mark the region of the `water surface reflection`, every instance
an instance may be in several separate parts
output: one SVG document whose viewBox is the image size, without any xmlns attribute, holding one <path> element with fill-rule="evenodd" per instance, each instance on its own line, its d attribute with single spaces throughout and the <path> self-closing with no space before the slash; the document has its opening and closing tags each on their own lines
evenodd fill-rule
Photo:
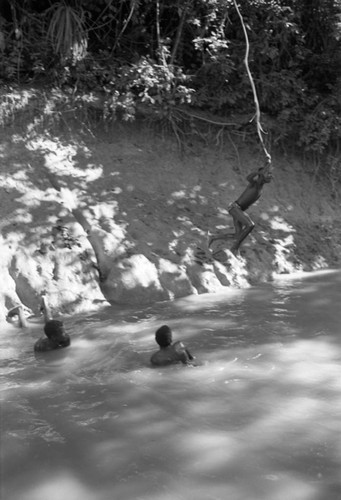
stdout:
<svg viewBox="0 0 341 500">
<path fill-rule="evenodd" d="M 181 500 L 341 500 L 341 350 L 340 337 L 341 315 L 340 304 L 341 272 L 326 272 L 278 280 L 273 284 L 216 295 L 193 297 L 140 309 L 107 309 L 101 313 L 65 320 L 73 341 L 71 349 L 34 356 L 33 342 L 41 335 L 41 323 L 32 323 L 24 332 L 7 325 L 2 333 L 3 381 L 1 393 L 2 401 L 2 485 L 1 498 L 5 500 Z M 178 366 L 158 370 L 149 366 L 149 358 L 155 348 L 153 337 L 155 328 L 166 322 L 174 329 L 175 337 L 183 339 L 203 362 L 202 366 L 191 368 Z"/>
</svg>

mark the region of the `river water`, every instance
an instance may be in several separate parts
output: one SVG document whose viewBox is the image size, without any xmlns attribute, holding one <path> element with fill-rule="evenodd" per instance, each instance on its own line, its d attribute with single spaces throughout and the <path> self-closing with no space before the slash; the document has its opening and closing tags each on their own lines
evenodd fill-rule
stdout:
<svg viewBox="0 0 341 500">
<path fill-rule="evenodd" d="M 60 351 L 35 355 L 32 346 L 43 330 L 41 320 L 32 321 L 27 329 L 19 330 L 13 325 L 4 325 L 1 335 L 3 363 L 1 393 L 1 500 L 318 500 L 341 500 L 341 271 L 327 271 L 279 279 L 273 283 L 244 290 L 231 290 L 221 294 L 192 297 L 138 309 L 117 309 L 111 306 L 99 313 L 64 320 L 72 338 L 72 347 Z M 182 339 L 203 364 L 195 367 L 150 368 L 149 358 L 155 350 L 154 331 L 165 322 L 173 328 L 175 340 Z"/>
</svg>

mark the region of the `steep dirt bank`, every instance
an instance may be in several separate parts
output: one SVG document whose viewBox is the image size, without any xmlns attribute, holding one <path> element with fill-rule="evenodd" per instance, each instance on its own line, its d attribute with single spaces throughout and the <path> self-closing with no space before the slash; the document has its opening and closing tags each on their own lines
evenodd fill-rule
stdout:
<svg viewBox="0 0 341 500">
<path fill-rule="evenodd" d="M 89 310 L 106 301 L 121 303 L 143 303 L 183 296 L 193 293 L 215 292 L 225 286 L 244 286 L 271 279 L 272 274 L 339 266 L 341 258 L 340 196 L 332 194 L 328 186 L 304 173 L 297 161 L 273 155 L 275 170 L 273 182 L 266 186 L 259 202 L 249 210 L 257 226 L 243 247 L 242 258 L 237 259 L 224 249 L 213 260 L 208 253 L 202 263 L 198 263 L 198 248 L 205 251 L 208 234 L 229 226 L 232 233 L 232 221 L 226 210 L 228 203 L 234 200 L 246 186 L 245 178 L 249 171 L 260 166 L 261 155 L 245 145 L 239 148 L 239 157 L 232 143 L 220 144 L 217 148 L 201 146 L 181 157 L 175 141 L 163 138 L 137 123 L 130 125 L 115 124 L 108 130 L 99 127 L 91 129 L 70 123 L 38 132 L 36 126 L 17 122 L 2 129 L 0 148 L 1 165 L 0 190 L 1 235 L 0 240 L 0 317 L 4 320 L 7 310 L 20 302 L 36 314 L 39 309 L 41 293 L 47 294 L 53 310 L 63 312 Z"/>
</svg>

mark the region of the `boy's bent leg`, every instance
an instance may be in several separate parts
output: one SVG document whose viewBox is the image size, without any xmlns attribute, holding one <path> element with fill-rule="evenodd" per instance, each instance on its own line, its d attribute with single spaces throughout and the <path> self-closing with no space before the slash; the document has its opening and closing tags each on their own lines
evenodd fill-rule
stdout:
<svg viewBox="0 0 341 500">
<path fill-rule="evenodd" d="M 251 232 L 254 229 L 255 225 L 249 215 L 244 212 L 238 207 L 233 207 L 230 212 L 234 219 L 236 228 L 238 223 L 241 225 L 242 229 L 237 236 L 235 242 L 231 248 L 231 252 L 235 254 L 235 255 L 239 252 L 239 248 L 242 243 L 245 239 Z"/>
<path fill-rule="evenodd" d="M 231 238 L 231 237 L 235 237 L 235 235 L 229 231 L 227 232 L 213 235 L 208 238 L 208 247 L 209 247 L 216 241 L 222 240 L 225 241 Z M 228 213 L 232 215 L 231 210 L 231 208 L 236 207 L 240 209 L 238 210 L 241 210 L 237 202 L 231 202 L 227 208 Z M 235 224 L 235 232 L 237 231 L 236 226 Z"/>
</svg>

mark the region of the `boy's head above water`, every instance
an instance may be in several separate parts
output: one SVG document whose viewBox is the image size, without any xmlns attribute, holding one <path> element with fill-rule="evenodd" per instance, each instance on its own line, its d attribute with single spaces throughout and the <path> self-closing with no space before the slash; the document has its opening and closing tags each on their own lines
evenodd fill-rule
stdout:
<svg viewBox="0 0 341 500">
<path fill-rule="evenodd" d="M 167 325 L 163 325 L 155 331 L 155 339 L 160 348 L 160 349 L 151 356 L 151 364 L 158 366 L 164 366 L 172 364 L 182 363 L 188 365 L 195 365 L 194 358 L 188 350 L 186 346 L 180 341 L 173 342 L 171 328 Z"/>
<path fill-rule="evenodd" d="M 172 332 L 169 326 L 165 325 L 163 325 L 156 331 L 155 335 L 155 339 L 158 345 L 162 348 L 169 347 L 172 343 Z"/>
<path fill-rule="evenodd" d="M 42 352 L 49 351 L 69 346 L 71 342 L 70 337 L 65 331 L 64 325 L 62 321 L 56 320 L 48 320 L 45 324 L 44 328 L 44 332 L 47 337 L 42 337 L 38 339 L 34 346 L 34 351 Z"/>
<path fill-rule="evenodd" d="M 58 320 L 50 320 L 46 322 L 44 329 L 45 334 L 50 340 L 54 340 L 56 341 L 66 336 L 66 334 L 63 322 Z"/>
</svg>

